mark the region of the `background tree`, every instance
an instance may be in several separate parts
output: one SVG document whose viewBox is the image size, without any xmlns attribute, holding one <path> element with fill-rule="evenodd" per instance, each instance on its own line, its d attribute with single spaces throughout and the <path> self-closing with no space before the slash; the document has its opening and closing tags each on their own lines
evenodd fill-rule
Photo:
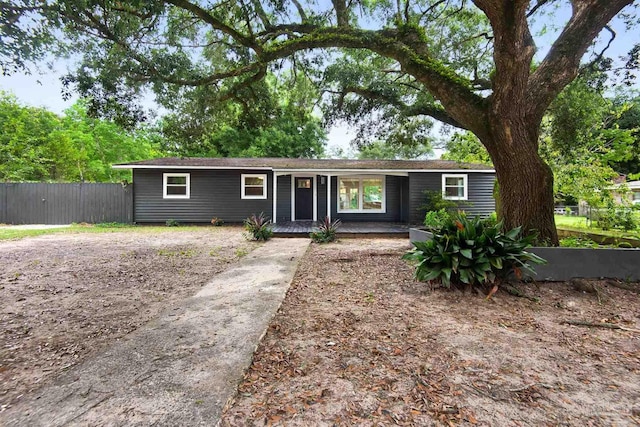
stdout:
<svg viewBox="0 0 640 427">
<path fill-rule="evenodd" d="M 441 157 L 446 160 L 452 160 L 460 162 L 477 163 L 482 164 L 491 165 L 491 159 L 486 149 L 474 134 L 467 132 L 456 132 L 445 142 L 444 147 L 445 151 Z"/>
<path fill-rule="evenodd" d="M 622 173 L 627 173 L 638 167 L 638 141 L 634 134 L 638 130 L 631 127 L 628 118 L 623 123 L 627 129 L 620 126 L 622 115 L 634 108 L 634 103 L 621 102 L 606 96 L 606 76 L 586 70 L 585 74 L 566 87 L 551 105 L 542 127 L 541 136 L 541 154 L 551 166 L 556 176 L 555 189 L 556 197 L 569 203 L 576 203 L 581 200 L 586 200 L 591 206 L 599 206 L 611 198 L 610 189 L 615 178 Z"/>
<path fill-rule="evenodd" d="M 225 101 L 266 76 L 268 68 L 289 64 L 308 69 L 320 68 L 317 57 L 302 54 L 313 49 L 344 48 L 363 50 L 389 60 L 401 86 L 412 85 L 413 95 L 399 100 L 402 108 L 421 105 L 423 114 L 474 133 L 488 150 L 500 183 L 501 208 L 506 229 L 523 225 L 525 230 L 537 229 L 541 239 L 558 244 L 553 215 L 553 179 L 551 170 L 538 153 L 539 128 L 546 109 L 563 88 L 576 77 L 581 60 L 598 35 L 633 0 L 575 0 L 563 3 L 571 8 L 571 16 L 543 59 L 533 68 L 536 46 L 530 30 L 530 20 L 560 1 L 438 0 L 371 2 L 334 0 L 329 4 L 299 1 L 201 1 L 177 0 L 124 2 L 113 0 L 61 0 L 44 3 L 29 0 L 0 3 L 1 32 L 20 41 L 1 50 L 5 70 L 21 66 L 18 60 L 42 58 L 42 40 L 61 28 L 84 56 L 69 81 L 76 82 L 81 92 L 92 88 L 95 96 L 126 101 L 144 87 L 151 87 L 162 101 L 181 94 L 184 88 L 211 86 L 220 89 L 216 99 Z M 373 91 L 366 94 L 383 102 L 391 102 Z M 331 53 L 320 58 L 331 63 L 337 56 Z"/>
<path fill-rule="evenodd" d="M 115 182 L 125 179 L 130 179 L 130 172 L 111 169 L 111 164 L 154 157 L 160 154 L 157 150 L 159 135 L 143 126 L 133 131 L 127 131 L 111 121 L 88 117 L 86 103 L 81 100 L 65 111 L 64 117 L 59 116 L 42 108 L 27 107 L 19 104 L 15 97 L 0 92 L 0 180 L 13 181 L 64 181 Z"/>
<path fill-rule="evenodd" d="M 612 106 L 618 117 L 612 123 L 611 127 L 624 131 L 628 131 L 628 136 L 634 140 L 625 148 L 628 150 L 624 159 L 620 159 L 613 161 L 612 167 L 618 172 L 627 176 L 631 179 L 640 179 L 640 97 L 636 93 L 631 93 L 619 92 L 612 100 Z"/>
<path fill-rule="evenodd" d="M 49 177 L 49 160 L 46 147 L 49 142 L 49 136 L 60 124 L 59 118 L 54 114 L 43 109 L 21 106 L 15 97 L 0 91 L 0 179 L 16 181 L 45 179 Z"/>
<path fill-rule="evenodd" d="M 430 143 L 424 144 L 391 144 L 388 142 L 376 141 L 371 143 L 361 146 L 357 154 L 358 159 L 394 159 L 398 160 L 403 159 L 425 159 L 434 153 Z"/>
</svg>

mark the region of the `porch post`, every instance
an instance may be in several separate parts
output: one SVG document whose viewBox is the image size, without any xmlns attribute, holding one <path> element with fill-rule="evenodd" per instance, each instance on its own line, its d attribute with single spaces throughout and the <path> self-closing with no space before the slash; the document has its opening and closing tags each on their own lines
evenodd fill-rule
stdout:
<svg viewBox="0 0 640 427">
<path fill-rule="evenodd" d="M 331 220 L 331 176 L 329 173 L 327 176 L 327 216 L 329 220 L 330 222 Z"/>
<path fill-rule="evenodd" d="M 295 183 L 295 179 L 293 173 L 290 175 L 291 183 L 290 185 L 291 189 L 291 194 L 290 198 L 291 202 L 291 222 L 295 221 L 295 189 L 294 185 Z"/>
<path fill-rule="evenodd" d="M 277 218 L 277 173 L 274 169 L 273 174 L 273 208 L 272 223 L 276 224 Z"/>
</svg>

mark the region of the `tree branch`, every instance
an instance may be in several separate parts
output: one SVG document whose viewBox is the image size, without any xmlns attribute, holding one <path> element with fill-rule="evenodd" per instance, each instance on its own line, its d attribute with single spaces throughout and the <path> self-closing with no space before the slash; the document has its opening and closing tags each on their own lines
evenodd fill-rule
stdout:
<svg viewBox="0 0 640 427">
<path fill-rule="evenodd" d="M 615 31 L 608 25 L 605 25 L 604 29 L 606 29 L 610 34 L 610 38 L 607 44 L 591 63 L 594 64 L 598 62 L 602 59 L 604 54 L 609 48 L 616 37 L 617 35 Z"/>
<path fill-rule="evenodd" d="M 574 8 L 572 16 L 562 32 L 538 68 L 530 78 L 527 90 L 530 108 L 530 114 L 540 118 L 550 103 L 565 86 L 574 79 L 578 72 L 581 59 L 593 40 L 597 35 L 620 10 L 634 1 L 632 0 L 610 0 L 606 1 L 592 0 L 573 1 Z"/>
<path fill-rule="evenodd" d="M 438 0 L 430 6 L 424 11 L 423 11 L 419 20 L 420 21 L 428 14 L 432 12 L 434 10 L 440 5 L 444 3 L 449 0 Z"/>
<path fill-rule="evenodd" d="M 555 1 L 556 0 L 539 0 L 529 11 L 526 16 L 528 18 L 532 16 L 536 11 L 548 3 Z"/>
<path fill-rule="evenodd" d="M 507 2 L 497 2 L 490 0 L 474 0 L 474 2 L 487 16 L 493 30 L 494 42 L 494 61 L 496 70 L 494 88 L 500 91 L 493 94 L 499 103 L 501 97 L 524 96 L 527 81 L 529 76 L 531 63 L 535 50 L 533 39 L 530 33 L 526 17 L 526 10 L 529 0 L 514 0 Z"/>
<path fill-rule="evenodd" d="M 84 15 L 90 22 L 93 28 L 101 33 L 101 37 L 111 41 L 119 46 L 125 51 L 136 61 L 140 64 L 155 78 L 166 83 L 174 84 L 184 86 L 197 86 L 209 84 L 228 78 L 244 75 L 259 69 L 263 66 L 261 62 L 256 62 L 221 73 L 216 73 L 193 79 L 186 79 L 164 74 L 159 70 L 152 61 L 146 58 L 134 50 L 126 43 L 118 37 L 105 25 L 99 21 L 96 17 L 86 11 Z M 78 22 L 79 16 L 69 16 L 74 22 Z M 147 79 L 148 82 L 153 79 Z"/>
<path fill-rule="evenodd" d="M 348 8 L 347 8 L 345 0 L 331 0 L 336 14 L 337 24 L 338 27 L 349 27 L 348 12 Z"/>
<path fill-rule="evenodd" d="M 291 35 L 292 33 L 305 34 L 311 33 L 319 28 L 318 26 L 310 24 L 283 24 L 281 25 L 273 26 L 270 28 L 256 34 L 256 36 L 264 40 L 265 41 L 273 39 L 283 35 Z"/>
<path fill-rule="evenodd" d="M 227 34 L 243 46 L 250 48 L 260 55 L 263 51 L 262 47 L 251 38 L 244 35 L 216 18 L 208 12 L 197 5 L 186 0 L 166 0 L 167 2 L 179 8 L 186 10 L 190 12 L 215 29 Z"/>
<path fill-rule="evenodd" d="M 458 128 L 467 129 L 445 112 L 445 110 L 435 105 L 418 104 L 408 105 L 397 97 L 375 90 L 352 86 L 348 86 L 343 88 L 339 93 L 343 99 L 348 93 L 352 93 L 364 98 L 372 100 L 379 100 L 398 108 L 406 117 L 413 116 L 425 115 L 436 119 L 442 122 Z"/>
<path fill-rule="evenodd" d="M 303 22 L 307 21 L 308 19 L 303 7 L 302 6 L 299 2 L 298 0 L 292 0 L 292 1 L 295 6 L 302 21 Z"/>
<path fill-rule="evenodd" d="M 410 21 L 410 0 L 405 0 L 404 13 L 405 23 L 407 23 L 407 25 Z"/>
<path fill-rule="evenodd" d="M 270 28 L 272 27 L 271 23 L 260 2 L 260 1 L 256 0 L 252 0 L 255 9 L 258 16 L 262 22 L 264 27 L 266 28 Z"/>
<path fill-rule="evenodd" d="M 263 79 L 266 75 L 266 66 L 262 66 L 255 75 L 251 76 L 230 88 L 227 92 L 218 99 L 223 102 L 236 97 L 238 93 L 243 89 L 248 87 L 257 82 Z"/>
<path fill-rule="evenodd" d="M 484 129 L 486 125 L 484 99 L 473 92 L 470 82 L 436 60 L 428 56 L 424 42 L 418 32 L 409 27 L 401 30 L 387 29 L 377 31 L 339 28 L 323 28 L 302 36 L 275 44 L 260 58 L 266 62 L 289 56 L 297 51 L 329 47 L 363 49 L 369 50 L 398 62 L 403 72 L 411 75 L 425 87 L 435 98 L 439 100 L 450 115 L 465 128 Z"/>
</svg>

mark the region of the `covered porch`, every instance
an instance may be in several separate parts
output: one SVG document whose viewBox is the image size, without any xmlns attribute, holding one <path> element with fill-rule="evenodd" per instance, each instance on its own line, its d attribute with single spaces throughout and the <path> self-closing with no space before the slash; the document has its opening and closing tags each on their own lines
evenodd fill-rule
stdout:
<svg viewBox="0 0 640 427">
<path fill-rule="evenodd" d="M 381 170 L 278 170 L 274 169 L 271 192 L 273 196 L 271 217 L 274 224 L 281 225 L 291 233 L 309 233 L 313 222 L 321 220 L 327 217 L 331 220 L 339 219 L 344 223 L 343 228 L 349 227 L 355 233 L 363 233 L 372 228 L 354 223 L 375 224 L 374 230 L 385 228 L 383 223 L 404 224 L 410 222 L 411 207 L 409 189 L 409 176 L 407 171 Z M 398 229 L 391 225 L 390 230 Z M 302 225 L 288 224 L 294 222 Z"/>
<path fill-rule="evenodd" d="M 389 237 L 408 238 L 410 226 L 408 224 L 388 222 L 343 222 L 337 230 L 338 237 Z M 286 221 L 273 224 L 274 237 L 308 237 L 310 232 L 318 230 L 318 221 Z"/>
</svg>

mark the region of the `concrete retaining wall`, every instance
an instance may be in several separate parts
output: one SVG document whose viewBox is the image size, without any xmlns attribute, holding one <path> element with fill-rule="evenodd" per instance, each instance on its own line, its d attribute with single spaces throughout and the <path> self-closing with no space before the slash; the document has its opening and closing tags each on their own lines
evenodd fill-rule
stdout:
<svg viewBox="0 0 640 427">
<path fill-rule="evenodd" d="M 612 278 L 633 281 L 640 281 L 640 249 L 607 249 L 544 247 L 533 247 L 528 250 L 546 260 L 547 264 L 534 266 L 536 274 L 533 279 L 543 281 L 564 281 L 575 277 L 586 278 Z M 410 230 L 410 241 L 424 241 L 432 237 L 431 233 L 415 228 Z"/>
<path fill-rule="evenodd" d="M 415 228 L 410 228 L 409 233 L 409 238 L 410 242 L 421 241 L 419 242 L 425 241 L 432 238 L 433 234 L 430 232 L 423 230 Z"/>
<path fill-rule="evenodd" d="M 536 280 L 563 281 L 576 277 L 587 278 L 614 278 L 623 280 L 640 281 L 640 249 L 621 249 L 605 248 L 601 249 L 583 248 L 537 247 L 533 247 L 528 250 L 546 260 L 548 264 L 535 266 Z"/>
</svg>

